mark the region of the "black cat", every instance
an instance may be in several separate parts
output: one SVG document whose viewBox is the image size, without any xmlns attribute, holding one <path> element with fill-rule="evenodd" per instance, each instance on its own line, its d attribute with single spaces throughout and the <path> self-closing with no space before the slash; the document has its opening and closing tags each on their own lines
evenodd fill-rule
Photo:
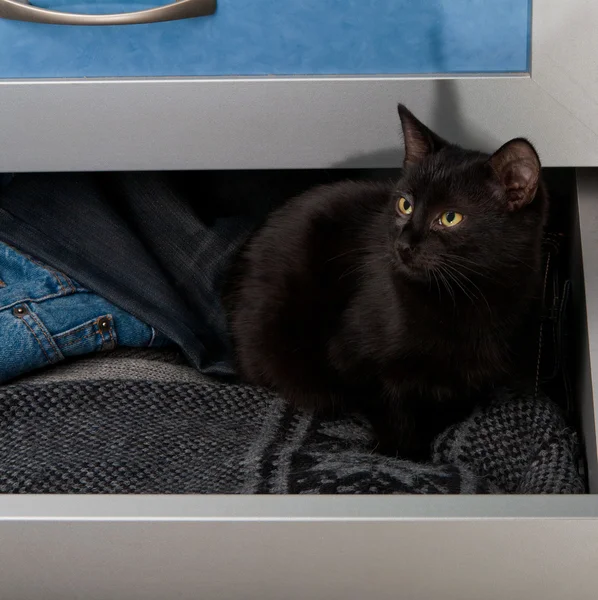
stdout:
<svg viewBox="0 0 598 600">
<path fill-rule="evenodd" d="M 429 455 L 431 440 L 449 424 L 463 418 L 496 385 L 510 379 L 515 371 L 512 349 L 513 336 L 537 290 L 541 260 L 541 237 L 548 209 L 537 153 L 526 139 L 512 139 L 491 156 L 457 147 L 436 136 L 402 105 L 398 106 L 405 142 L 404 172 L 398 181 L 385 183 L 347 181 L 313 189 L 274 212 L 261 230 L 249 241 L 234 267 L 235 276 L 226 299 L 239 370 L 247 381 L 272 388 L 296 404 L 326 411 L 360 410 L 370 418 L 377 434 L 379 451 L 406 458 L 423 459 Z"/>
</svg>

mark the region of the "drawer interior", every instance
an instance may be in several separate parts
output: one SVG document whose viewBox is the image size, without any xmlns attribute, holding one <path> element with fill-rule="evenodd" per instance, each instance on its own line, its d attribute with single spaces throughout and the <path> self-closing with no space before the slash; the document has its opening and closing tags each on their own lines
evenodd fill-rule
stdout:
<svg viewBox="0 0 598 600">
<path fill-rule="evenodd" d="M 592 298 L 587 296 L 589 271 L 583 265 L 592 262 L 593 245 L 583 244 L 584 230 L 592 227 L 591 218 L 587 211 L 591 206 L 593 190 L 588 180 L 588 171 L 569 169 L 546 169 L 545 174 L 551 201 L 551 212 L 548 229 L 551 235 L 558 233 L 563 239 L 561 262 L 564 276 L 570 283 L 570 296 L 566 303 L 566 321 L 562 329 L 567 341 L 559 349 L 563 378 L 558 377 L 549 382 L 544 381 L 544 389 L 549 396 L 559 402 L 567 414 L 570 424 L 579 431 L 584 453 L 580 471 L 586 475 L 589 493 L 598 492 L 595 414 L 595 401 L 591 375 L 591 360 L 588 323 L 588 301 Z"/>
<path fill-rule="evenodd" d="M 578 172 L 572 169 L 546 169 L 545 176 L 551 199 L 551 211 L 546 237 L 545 252 L 550 254 L 550 277 L 547 270 L 545 295 L 537 310 L 542 311 L 542 320 L 532 322 L 528 334 L 530 358 L 538 367 L 537 384 L 565 413 L 568 424 L 579 431 L 584 448 L 582 464 L 578 465 L 588 482 L 590 493 L 598 491 L 598 464 L 591 369 L 592 330 L 588 325 L 589 310 L 586 302 L 589 252 L 593 249 L 584 233 L 584 226 L 591 226 L 590 216 L 579 211 L 591 209 L 591 204 L 581 199 Z M 235 196 L 238 206 L 229 205 L 229 209 L 242 211 L 251 206 L 257 223 L 267 212 L 290 196 L 318 183 L 326 183 L 345 178 L 388 178 L 394 175 L 392 170 L 342 171 L 255 172 L 213 172 L 173 174 L 181 186 L 194 187 L 200 182 L 211 190 L 213 200 Z M 270 193 L 262 193 L 265 184 Z M 584 188 L 584 199 L 588 191 Z"/>
</svg>

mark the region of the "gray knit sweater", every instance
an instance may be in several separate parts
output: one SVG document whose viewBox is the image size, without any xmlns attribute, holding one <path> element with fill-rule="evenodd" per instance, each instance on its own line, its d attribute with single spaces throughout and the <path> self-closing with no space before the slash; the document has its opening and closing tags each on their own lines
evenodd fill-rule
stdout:
<svg viewBox="0 0 598 600">
<path fill-rule="evenodd" d="M 443 433 L 436 441 L 431 464 L 417 464 L 381 456 L 372 451 L 372 439 L 368 424 L 357 416 L 329 422 L 294 410 L 270 392 L 244 385 L 230 385 L 211 380 L 182 364 L 175 354 L 137 351 L 97 356 L 58 367 L 0 388 L 0 493 L 390 493 L 584 493 L 584 483 L 578 473 L 579 456 L 576 434 L 566 427 L 559 410 L 549 399 L 502 391 L 492 405 Z"/>
</svg>

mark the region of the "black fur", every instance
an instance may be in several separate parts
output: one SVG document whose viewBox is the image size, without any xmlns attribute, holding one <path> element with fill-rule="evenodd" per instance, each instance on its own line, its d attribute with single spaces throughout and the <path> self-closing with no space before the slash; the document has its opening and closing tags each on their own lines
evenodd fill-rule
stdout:
<svg viewBox="0 0 598 600">
<path fill-rule="evenodd" d="M 399 181 L 384 183 L 348 181 L 312 189 L 272 214 L 264 227 L 250 240 L 234 268 L 235 277 L 226 300 L 240 373 L 247 381 L 272 388 L 297 404 L 331 412 L 357 409 L 367 414 L 375 427 L 381 452 L 419 460 L 427 457 L 433 437 L 451 423 L 464 417 L 491 387 L 511 377 L 515 370 L 511 350 L 512 338 L 536 291 L 541 262 L 541 237 L 547 211 L 547 199 L 540 178 L 540 162 L 528 141 L 515 139 L 491 156 L 453 146 L 435 135 L 401 105 L 400 112 L 406 147 L 405 169 Z M 457 211 L 465 216 L 458 226 L 447 228 L 437 222 L 444 211 Z M 413 213 L 407 217 L 396 210 L 399 197 L 405 197 L 413 204 Z"/>
</svg>

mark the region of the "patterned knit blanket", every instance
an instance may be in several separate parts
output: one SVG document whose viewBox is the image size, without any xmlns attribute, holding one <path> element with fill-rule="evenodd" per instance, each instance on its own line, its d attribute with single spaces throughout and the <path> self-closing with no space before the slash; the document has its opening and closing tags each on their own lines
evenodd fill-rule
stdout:
<svg viewBox="0 0 598 600">
<path fill-rule="evenodd" d="M 356 416 L 330 422 L 294 410 L 270 392 L 244 385 L 225 384 L 209 379 L 182 363 L 174 353 L 127 351 L 108 356 L 98 356 L 70 363 L 0 388 L 0 493 L 336 493 L 347 494 L 426 493 L 584 493 L 584 483 L 578 473 L 579 455 L 576 433 L 567 428 L 558 407 L 547 398 L 502 391 L 493 404 L 443 433 L 435 442 L 432 463 L 420 465 L 372 453 L 372 435 L 366 422 Z"/>
</svg>

